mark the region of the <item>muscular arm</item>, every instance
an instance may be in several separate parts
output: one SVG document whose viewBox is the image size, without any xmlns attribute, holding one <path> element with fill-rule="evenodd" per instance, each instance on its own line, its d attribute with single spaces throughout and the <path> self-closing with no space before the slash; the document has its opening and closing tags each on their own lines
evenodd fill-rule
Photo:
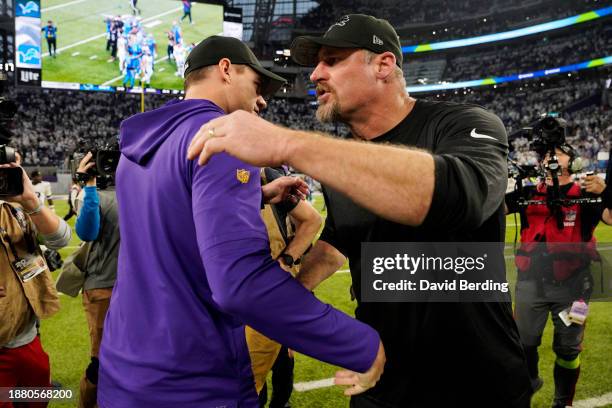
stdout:
<svg viewBox="0 0 612 408">
<path fill-rule="evenodd" d="M 298 274 L 296 277 L 300 283 L 309 290 L 314 290 L 321 282 L 329 277 L 342 267 L 346 259 L 336 248 L 324 241 L 318 240 L 309 253 L 305 256 Z"/>
<path fill-rule="evenodd" d="M 297 259 L 304 254 L 304 253 L 312 243 L 321 226 L 322 221 L 321 217 L 316 210 L 306 201 L 300 200 L 297 205 L 289 214 L 296 227 L 295 235 L 284 251 L 295 259 Z"/>
<path fill-rule="evenodd" d="M 475 106 L 452 109 L 442 115 L 430 117 L 431 129 L 426 130 L 433 136 L 431 153 L 405 147 L 332 139 L 297 131 L 296 137 L 287 141 L 287 157 L 291 165 L 318 179 L 325 185 L 346 195 L 359 205 L 386 219 L 408 225 L 421 225 L 449 230 L 470 230 L 478 227 L 497 210 L 502 202 L 507 183 L 507 138 L 504 126 L 500 119 L 490 112 Z"/>
<path fill-rule="evenodd" d="M 423 225 L 450 230 L 470 230 L 478 227 L 500 207 L 507 184 L 507 138 L 505 129 L 500 119 L 484 109 L 474 106 L 460 106 L 442 114 L 433 113 L 429 121 L 432 153 L 404 147 L 365 142 L 340 140 L 315 133 L 290 130 L 270 123 L 241 110 L 216 119 L 202 126 L 190 146 L 188 157 L 193 158 L 200 154 L 199 163 L 204 164 L 216 153 L 223 151 L 257 166 L 288 164 L 352 199 L 355 203 L 386 219 L 408 225 Z"/>
<path fill-rule="evenodd" d="M 288 144 L 288 161 L 291 166 L 307 174 L 334 189 L 345 194 L 361 206 L 387 219 L 409 225 L 420 225 L 427 215 L 432 201 L 435 181 L 435 169 L 433 155 L 422 151 L 387 145 L 378 145 L 373 143 L 341 140 L 306 132 L 294 131 Z"/>
</svg>

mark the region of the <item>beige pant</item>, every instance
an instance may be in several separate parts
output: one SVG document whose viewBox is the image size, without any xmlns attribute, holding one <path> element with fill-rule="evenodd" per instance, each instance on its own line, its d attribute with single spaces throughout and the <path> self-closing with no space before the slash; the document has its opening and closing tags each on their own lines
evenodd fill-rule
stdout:
<svg viewBox="0 0 612 408">
<path fill-rule="evenodd" d="M 91 357 L 98 357 L 103 331 L 104 321 L 110 302 L 112 292 L 112 288 L 103 288 L 99 289 L 94 289 L 83 291 L 83 305 L 89 329 L 91 346 Z M 80 391 L 78 408 L 93 408 L 97 407 L 97 385 L 90 382 L 86 377 L 84 373 L 81 379 L 80 386 Z"/>
<path fill-rule="evenodd" d="M 256 385 L 256 390 L 258 394 L 261 392 L 267 376 L 275 362 L 281 348 L 280 344 L 270 339 L 251 328 L 246 325 L 245 333 L 251 361 L 253 373 Z"/>
</svg>

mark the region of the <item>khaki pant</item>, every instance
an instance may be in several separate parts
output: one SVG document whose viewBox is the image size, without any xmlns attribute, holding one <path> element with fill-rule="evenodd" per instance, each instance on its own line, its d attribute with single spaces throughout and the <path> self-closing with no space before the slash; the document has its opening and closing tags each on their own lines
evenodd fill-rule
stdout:
<svg viewBox="0 0 612 408">
<path fill-rule="evenodd" d="M 253 373 L 256 385 L 256 390 L 259 395 L 266 381 L 266 378 L 272 367 L 276 359 L 281 348 L 280 344 L 270 339 L 251 328 L 247 326 L 245 328 L 245 333 L 251 361 Z"/>
<path fill-rule="evenodd" d="M 83 305 L 89 329 L 91 346 L 91 357 L 98 357 L 103 331 L 104 321 L 110 302 L 112 292 L 112 288 L 103 288 L 99 289 L 94 289 L 83 291 Z M 97 385 L 91 382 L 84 373 L 80 383 L 79 408 L 92 408 L 97 407 Z"/>
</svg>

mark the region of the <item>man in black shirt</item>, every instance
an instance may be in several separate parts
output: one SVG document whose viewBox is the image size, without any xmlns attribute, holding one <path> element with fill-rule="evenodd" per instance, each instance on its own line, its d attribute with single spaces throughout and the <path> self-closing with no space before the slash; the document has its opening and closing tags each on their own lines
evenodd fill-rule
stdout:
<svg viewBox="0 0 612 408">
<path fill-rule="evenodd" d="M 320 181 L 324 187 L 328 214 L 323 234 L 304 261 L 298 278 L 307 288 L 312 288 L 339 269 L 348 256 L 358 306 L 356 316 L 379 331 L 387 354 L 385 372 L 375 387 L 358 373 L 343 371 L 336 374 L 335 384 L 350 386 L 344 393 L 349 396 L 370 389 L 350 401 L 353 408 L 392 407 L 396 408 L 464 406 L 481 407 L 528 407 L 532 391 L 510 303 L 370 303 L 361 301 L 361 242 L 441 242 L 503 242 L 505 227 L 503 201 L 507 180 L 507 136 L 502 122 L 494 115 L 479 106 L 416 100 L 407 95 L 402 69 L 402 55 L 399 38 L 388 22 L 370 16 L 353 14 L 341 18 L 321 37 L 298 37 L 292 45 L 292 56 L 299 64 L 316 66 L 310 78 L 316 84 L 319 105 L 317 116 L 320 121 L 341 121 L 349 126 L 354 140 L 339 140 L 317 133 L 295 131 L 279 127 L 244 112 L 238 112 L 212 121 L 202 127 L 190 146 L 189 158 L 200 156 L 200 163 L 204 163 L 216 152 L 225 151 L 255 165 L 275 165 L 286 163 Z"/>
<path fill-rule="evenodd" d="M 556 355 L 554 370 L 555 391 L 553 408 L 561 408 L 572 405 L 580 370 L 580 355 L 585 328 L 584 323 L 568 321 L 575 307 L 588 303 L 593 286 L 590 267 L 592 261 L 598 259 L 593 233 L 600 219 L 610 223 L 606 184 L 597 174 L 585 176 L 584 190 L 579 183 L 572 180 L 572 173 L 578 170 L 570 163 L 576 163 L 579 159 L 574 149 L 566 143 L 557 148 L 555 153 L 560 169 L 558 177 L 559 185 L 559 197 L 566 202 L 556 210 L 551 208 L 552 178 L 544 179 L 534 187 L 527 187 L 506 195 L 506 203 L 509 213 L 519 212 L 521 217 L 521 246 L 515 258 L 518 274 L 518 281 L 516 287 L 516 299 L 515 316 L 527 360 L 530 377 L 534 389 L 540 389 L 543 383 L 538 370 L 538 350 L 549 313 L 554 325 L 553 351 Z M 584 198 L 594 198 L 604 196 L 603 202 L 582 203 L 575 201 Z M 528 206 L 520 206 L 520 200 L 531 200 Z M 564 319 L 560 316 L 568 312 L 570 316 Z M 550 161 L 548 155 L 543 163 Z"/>
</svg>

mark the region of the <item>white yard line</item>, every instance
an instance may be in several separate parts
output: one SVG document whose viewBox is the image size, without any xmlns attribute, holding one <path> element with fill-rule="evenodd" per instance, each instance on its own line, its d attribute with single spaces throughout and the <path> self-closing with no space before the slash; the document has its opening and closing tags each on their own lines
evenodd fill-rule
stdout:
<svg viewBox="0 0 612 408">
<path fill-rule="evenodd" d="M 102 86 L 107 86 L 118 80 L 125 77 L 123 76 L 125 75 L 121 75 L 119 76 L 114 78 L 102 84 Z M 168 56 L 166 56 L 154 61 L 156 63 L 167 60 L 168 58 Z"/>
<path fill-rule="evenodd" d="M 46 8 L 42 8 L 41 12 L 46 12 L 61 8 L 75 4 L 81 3 L 86 1 L 88 0 L 76 0 L 68 2 Z"/>
<path fill-rule="evenodd" d="M 105 37 L 106 33 L 102 33 L 77 42 L 64 47 L 57 48 L 57 52 L 61 52 L 66 50 L 95 40 L 99 38 Z M 173 9 L 148 18 L 143 20 L 142 23 L 152 21 L 160 17 L 177 12 L 178 11 L 182 10 L 182 7 L 178 7 Z M 50 56 L 48 52 L 42 55 L 44 57 Z"/>
<path fill-rule="evenodd" d="M 313 381 L 295 383 L 293 387 L 296 391 L 301 392 L 308 391 L 321 388 L 325 388 L 330 387 L 334 385 L 334 378 L 329 378 L 325 379 Z"/>
<path fill-rule="evenodd" d="M 576 401 L 573 406 L 575 408 L 593 408 L 600 407 L 612 404 L 612 392 L 608 393 L 602 395 L 598 397 L 590 398 L 584 400 Z"/>
<path fill-rule="evenodd" d="M 145 27 L 150 28 L 154 27 L 163 23 L 163 21 L 161 20 L 155 20 L 145 25 Z"/>
</svg>

